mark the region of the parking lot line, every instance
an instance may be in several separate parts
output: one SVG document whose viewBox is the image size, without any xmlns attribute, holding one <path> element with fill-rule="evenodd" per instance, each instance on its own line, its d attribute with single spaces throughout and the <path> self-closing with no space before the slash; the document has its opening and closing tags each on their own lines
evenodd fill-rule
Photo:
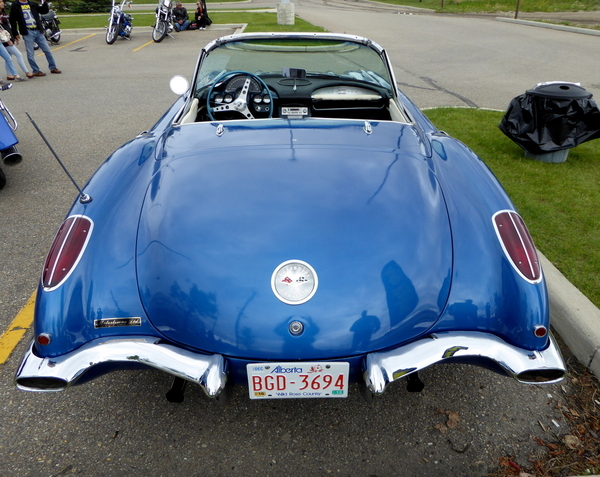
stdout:
<svg viewBox="0 0 600 477">
<path fill-rule="evenodd" d="M 35 293 L 33 293 L 25 305 L 16 316 L 8 328 L 0 337 L 0 364 L 5 363 L 9 356 L 30 327 L 33 321 L 33 314 L 35 303 Z"/>
<path fill-rule="evenodd" d="M 52 53 L 53 52 L 83 40 L 87 39 L 96 35 L 98 33 L 93 33 L 91 34 L 86 36 L 70 42 L 66 44 L 59 46 L 55 48 L 51 48 Z M 41 52 L 36 55 L 40 56 L 44 54 L 45 53 Z"/>
<path fill-rule="evenodd" d="M 152 40 L 148 42 L 133 50 L 133 52 L 136 52 L 149 45 L 155 42 Z"/>
</svg>

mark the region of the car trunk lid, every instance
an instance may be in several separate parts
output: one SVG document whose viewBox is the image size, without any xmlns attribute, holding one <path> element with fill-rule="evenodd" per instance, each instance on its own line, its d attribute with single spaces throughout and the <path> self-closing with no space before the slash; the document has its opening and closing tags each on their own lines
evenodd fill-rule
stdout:
<svg viewBox="0 0 600 477">
<path fill-rule="evenodd" d="M 325 135 L 323 129 L 257 127 L 230 132 L 228 144 L 212 138 L 201 141 L 200 129 L 183 127 L 168 138 L 161 153 L 162 163 L 149 186 L 139 224 L 137 259 L 139 290 L 149 319 L 166 338 L 195 349 L 255 360 L 330 359 L 380 350 L 417 338 L 435 323 L 445 305 L 449 291 L 452 262 L 451 235 L 442 191 L 424 156 L 417 136 L 405 125 L 404 137 L 387 133 L 372 141 L 355 126 L 343 125 Z M 303 262 L 313 268 L 319 283 L 313 297 L 301 304 L 288 304 L 277 297 L 271 280 L 278 266 L 290 260 Z M 294 335 L 289 329 L 293 321 L 303 324 L 302 334 Z"/>
</svg>

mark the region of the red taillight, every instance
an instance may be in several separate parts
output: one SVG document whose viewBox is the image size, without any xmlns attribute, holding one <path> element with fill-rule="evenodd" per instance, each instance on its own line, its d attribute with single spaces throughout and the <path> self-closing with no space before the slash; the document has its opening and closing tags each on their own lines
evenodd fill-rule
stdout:
<svg viewBox="0 0 600 477">
<path fill-rule="evenodd" d="M 532 239 L 521 217 L 515 211 L 505 211 L 496 212 L 492 218 L 499 240 L 507 256 L 514 267 L 524 279 L 532 283 L 538 283 L 542 279 L 540 262 Z"/>
<path fill-rule="evenodd" d="M 62 224 L 54 240 L 46 259 L 42 279 L 42 283 L 45 289 L 53 289 L 59 286 L 67 278 L 74 268 L 79 260 L 91 235 L 93 223 L 89 218 L 82 216 L 71 216 Z"/>
</svg>

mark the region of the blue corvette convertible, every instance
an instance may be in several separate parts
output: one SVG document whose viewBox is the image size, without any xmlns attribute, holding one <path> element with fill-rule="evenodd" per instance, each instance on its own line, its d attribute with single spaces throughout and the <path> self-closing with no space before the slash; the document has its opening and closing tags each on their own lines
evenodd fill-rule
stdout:
<svg viewBox="0 0 600 477">
<path fill-rule="evenodd" d="M 222 401 L 231 385 L 247 385 L 250 399 L 347 397 L 350 383 L 356 383 L 367 400 L 383 393 L 389 384 L 403 378 L 411 392 L 423 389 L 417 372 L 436 363 L 457 362 L 489 367 L 525 383 L 550 383 L 562 380 L 566 368 L 549 330 L 548 296 L 540 262 L 526 226 L 496 178 L 469 148 L 435 128 L 398 88 L 385 50 L 368 39 L 345 34 L 237 34 L 212 41 L 202 50 L 191 83 L 180 77 L 171 84 L 182 95 L 153 128 L 116 150 L 94 174 L 57 233 L 46 260 L 36 300 L 34 338 L 15 376 L 18 388 L 33 391 L 59 391 L 111 371 L 134 367 L 154 367 L 175 377 L 167 399 L 181 402 L 186 383 L 195 382 L 211 397 Z"/>
</svg>

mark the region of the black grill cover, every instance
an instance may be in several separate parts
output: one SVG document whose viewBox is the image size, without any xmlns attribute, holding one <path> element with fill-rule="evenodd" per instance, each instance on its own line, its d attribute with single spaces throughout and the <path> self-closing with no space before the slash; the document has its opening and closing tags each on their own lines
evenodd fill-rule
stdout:
<svg viewBox="0 0 600 477">
<path fill-rule="evenodd" d="M 574 147 L 582 143 L 593 139 L 600 138 L 600 111 L 592 98 L 592 94 L 588 92 L 582 87 L 572 83 L 550 83 L 540 85 L 513 99 L 509 105 L 508 109 L 499 126 L 502 132 L 531 154 L 545 154 Z"/>
</svg>

